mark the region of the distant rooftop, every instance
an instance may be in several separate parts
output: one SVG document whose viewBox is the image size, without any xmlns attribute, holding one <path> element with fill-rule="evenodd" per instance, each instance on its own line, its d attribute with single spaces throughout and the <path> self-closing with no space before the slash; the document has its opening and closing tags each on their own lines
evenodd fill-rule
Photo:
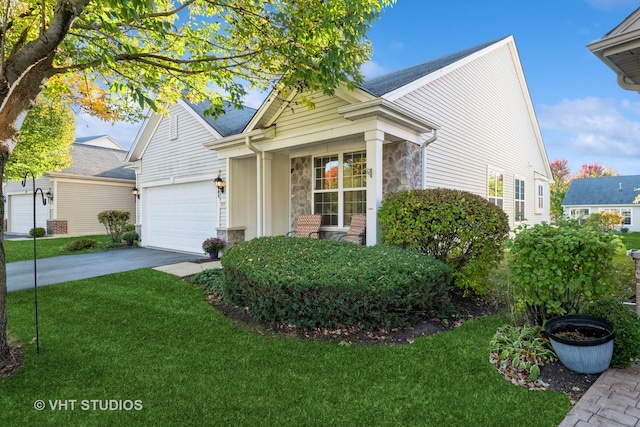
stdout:
<svg viewBox="0 0 640 427">
<path fill-rule="evenodd" d="M 640 175 L 629 175 L 627 176 L 612 176 L 592 178 L 586 178 L 574 179 L 571 183 L 569 188 L 562 203 L 563 206 L 613 205 L 630 205 L 639 193 L 636 189 L 640 187 Z"/>
<path fill-rule="evenodd" d="M 71 166 L 56 173 L 90 177 L 97 177 L 119 179 L 126 179 L 135 180 L 135 171 L 123 168 L 123 163 L 127 154 L 127 150 L 120 150 L 96 146 L 88 145 L 81 143 L 74 143 L 71 150 L 72 162 Z"/>
<path fill-rule="evenodd" d="M 185 100 L 188 105 L 211 126 L 223 137 L 240 134 L 255 114 L 257 110 L 246 106 L 242 109 L 236 109 L 231 103 L 225 102 L 224 107 L 224 113 L 216 118 L 210 115 L 205 115 L 205 111 L 211 106 L 211 102 L 207 100 L 203 102 L 196 104 L 191 103 Z"/>
</svg>

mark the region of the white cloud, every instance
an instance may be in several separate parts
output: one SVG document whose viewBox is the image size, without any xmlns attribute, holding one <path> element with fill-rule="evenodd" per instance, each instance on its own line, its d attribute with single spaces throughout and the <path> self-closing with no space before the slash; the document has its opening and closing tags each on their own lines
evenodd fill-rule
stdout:
<svg viewBox="0 0 640 427">
<path fill-rule="evenodd" d="M 623 100 L 588 97 L 579 99 L 565 99 L 554 105 L 542 105 L 539 109 L 539 124 L 544 135 L 550 158 L 567 158 L 576 168 L 583 163 L 598 163 L 612 167 L 616 171 L 627 174 L 638 174 L 638 167 L 640 159 L 640 103 Z M 631 169 L 632 161 L 637 165 Z"/>
<path fill-rule="evenodd" d="M 386 69 L 374 61 L 369 61 L 362 64 L 362 65 L 360 70 L 366 79 L 372 78 L 386 73 Z"/>
</svg>

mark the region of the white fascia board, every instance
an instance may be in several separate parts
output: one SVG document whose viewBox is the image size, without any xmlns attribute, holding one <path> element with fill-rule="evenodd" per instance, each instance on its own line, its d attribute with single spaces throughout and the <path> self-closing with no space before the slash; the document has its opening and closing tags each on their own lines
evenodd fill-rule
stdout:
<svg viewBox="0 0 640 427">
<path fill-rule="evenodd" d="M 151 113 L 144 121 L 138 132 L 130 150 L 125 158 L 124 162 L 129 163 L 137 161 L 141 159 L 161 120 L 162 116 L 156 113 Z"/>
</svg>

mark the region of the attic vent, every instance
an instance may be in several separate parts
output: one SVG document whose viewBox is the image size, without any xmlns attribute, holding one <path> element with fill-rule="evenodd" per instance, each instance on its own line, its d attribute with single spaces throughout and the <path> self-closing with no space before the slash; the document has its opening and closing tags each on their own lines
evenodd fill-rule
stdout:
<svg viewBox="0 0 640 427">
<path fill-rule="evenodd" d="M 174 140 L 178 138 L 178 117 L 177 115 L 173 115 L 171 116 L 170 117 L 170 140 Z"/>
</svg>

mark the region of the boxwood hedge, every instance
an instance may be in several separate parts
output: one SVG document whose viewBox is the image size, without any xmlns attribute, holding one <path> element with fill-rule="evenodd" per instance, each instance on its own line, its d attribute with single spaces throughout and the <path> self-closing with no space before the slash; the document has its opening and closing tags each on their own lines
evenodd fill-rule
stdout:
<svg viewBox="0 0 640 427">
<path fill-rule="evenodd" d="M 398 248 L 381 246 L 365 247 L 339 241 L 278 236 L 257 238 L 228 249 L 222 259 L 224 270 L 224 298 L 232 303 L 247 307 L 252 316 L 261 321 L 293 324 L 303 328 L 355 326 L 368 329 L 404 326 L 414 323 L 423 315 L 434 315 L 450 287 L 451 275 L 449 267 L 443 263 L 419 253 Z"/>
</svg>

